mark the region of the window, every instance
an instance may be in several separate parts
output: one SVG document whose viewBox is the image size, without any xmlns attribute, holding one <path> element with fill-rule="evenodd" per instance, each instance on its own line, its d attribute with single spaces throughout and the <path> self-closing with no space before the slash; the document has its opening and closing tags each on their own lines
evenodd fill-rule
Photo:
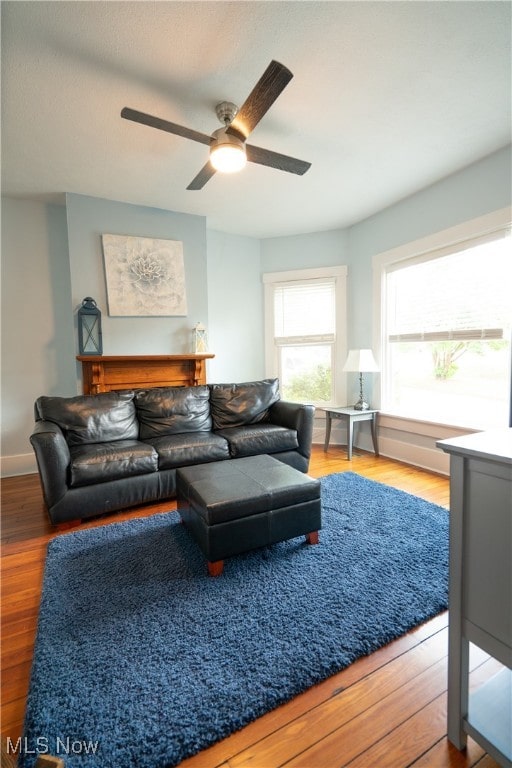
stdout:
<svg viewBox="0 0 512 768">
<path fill-rule="evenodd" d="M 286 273 L 269 273 L 264 276 L 265 290 L 266 346 L 267 375 L 279 377 L 281 397 L 290 401 L 310 403 L 321 406 L 344 402 L 343 382 L 337 361 L 343 361 L 346 348 L 345 331 L 346 267 L 305 270 Z"/>
<path fill-rule="evenodd" d="M 387 263 L 382 270 L 382 410 L 395 415 L 474 429 L 484 429 L 509 425 L 512 301 L 512 261 L 510 229 L 504 228 L 480 237 L 474 237 L 460 244 L 429 252 L 416 257 Z"/>
</svg>

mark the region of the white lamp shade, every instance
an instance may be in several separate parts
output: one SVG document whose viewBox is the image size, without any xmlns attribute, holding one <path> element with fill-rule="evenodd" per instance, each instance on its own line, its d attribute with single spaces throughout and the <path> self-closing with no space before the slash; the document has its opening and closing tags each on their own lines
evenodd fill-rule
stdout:
<svg viewBox="0 0 512 768">
<path fill-rule="evenodd" d="M 350 349 L 343 370 L 347 372 L 356 372 L 360 373 L 369 372 L 374 372 L 379 371 L 379 367 L 376 362 L 371 349 Z"/>
</svg>

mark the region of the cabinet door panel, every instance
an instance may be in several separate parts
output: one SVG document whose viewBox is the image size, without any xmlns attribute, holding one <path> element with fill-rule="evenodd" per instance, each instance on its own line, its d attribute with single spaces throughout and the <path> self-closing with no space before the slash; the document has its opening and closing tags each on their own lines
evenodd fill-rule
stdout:
<svg viewBox="0 0 512 768">
<path fill-rule="evenodd" d="M 494 474 L 491 467 L 486 468 L 484 462 L 471 462 L 466 478 L 464 519 L 463 594 L 464 614 L 467 619 L 510 647 L 512 641 L 512 572 L 510 554 L 512 535 L 512 503 L 510 479 Z"/>
</svg>

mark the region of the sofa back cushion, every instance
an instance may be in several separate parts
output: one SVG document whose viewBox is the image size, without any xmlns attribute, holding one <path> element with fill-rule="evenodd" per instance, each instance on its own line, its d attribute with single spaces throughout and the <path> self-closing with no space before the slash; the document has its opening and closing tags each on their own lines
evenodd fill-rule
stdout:
<svg viewBox="0 0 512 768">
<path fill-rule="evenodd" d="M 135 405 L 139 422 L 139 435 L 141 439 L 149 439 L 166 435 L 202 431 L 211 431 L 212 423 L 210 412 L 210 394 L 208 386 L 197 386 L 195 387 L 167 387 L 135 391 Z"/>
<path fill-rule="evenodd" d="M 229 384 L 210 384 L 210 394 L 211 410 L 214 430 L 257 423 L 268 419 L 269 408 L 279 400 L 279 384 L 278 379 L 266 379 L 261 381 Z"/>
<path fill-rule="evenodd" d="M 43 396 L 36 401 L 36 412 L 41 419 L 56 423 L 62 430 L 69 446 L 119 440 L 138 439 L 138 426 L 134 404 L 134 391 L 124 392 L 111 392 L 88 396 L 78 396 L 70 398 Z"/>
</svg>

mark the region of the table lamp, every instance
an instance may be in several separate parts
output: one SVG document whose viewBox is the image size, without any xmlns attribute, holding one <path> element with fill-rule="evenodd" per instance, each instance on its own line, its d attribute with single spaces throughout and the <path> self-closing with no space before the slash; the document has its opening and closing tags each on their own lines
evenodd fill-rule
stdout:
<svg viewBox="0 0 512 768">
<path fill-rule="evenodd" d="M 368 410 L 370 407 L 369 403 L 364 399 L 363 388 L 363 373 L 368 372 L 375 372 L 380 370 L 375 360 L 371 349 L 350 349 L 343 370 L 347 372 L 359 372 L 360 392 L 359 401 L 353 407 L 357 410 Z"/>
</svg>

